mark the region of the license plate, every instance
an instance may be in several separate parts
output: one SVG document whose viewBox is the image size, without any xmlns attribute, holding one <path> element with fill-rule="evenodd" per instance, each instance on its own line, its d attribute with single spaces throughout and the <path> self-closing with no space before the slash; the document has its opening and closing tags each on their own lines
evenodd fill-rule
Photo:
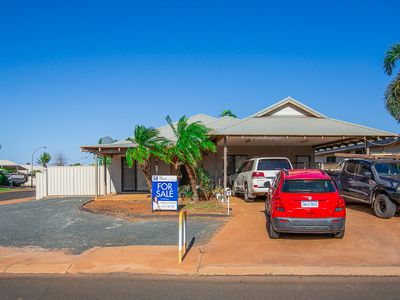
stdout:
<svg viewBox="0 0 400 300">
<path fill-rule="evenodd" d="M 301 201 L 301 207 L 304 208 L 318 208 L 318 201 Z"/>
</svg>

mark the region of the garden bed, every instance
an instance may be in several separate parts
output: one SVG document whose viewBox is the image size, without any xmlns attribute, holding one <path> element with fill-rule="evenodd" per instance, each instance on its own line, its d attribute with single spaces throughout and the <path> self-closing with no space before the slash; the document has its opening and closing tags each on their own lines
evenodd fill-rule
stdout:
<svg viewBox="0 0 400 300">
<path fill-rule="evenodd" d="M 117 200 L 112 199 L 108 200 L 93 200 L 86 203 L 82 206 L 82 209 L 89 212 L 114 216 L 124 218 L 147 217 L 166 217 L 170 216 L 173 217 L 178 215 L 178 212 L 174 211 L 152 211 L 151 203 L 151 199 L 135 200 Z M 179 210 L 186 210 L 188 214 L 198 216 L 223 216 L 227 214 L 227 209 L 225 205 L 215 199 L 207 201 L 200 201 L 196 203 L 185 199 L 179 199 Z"/>
</svg>

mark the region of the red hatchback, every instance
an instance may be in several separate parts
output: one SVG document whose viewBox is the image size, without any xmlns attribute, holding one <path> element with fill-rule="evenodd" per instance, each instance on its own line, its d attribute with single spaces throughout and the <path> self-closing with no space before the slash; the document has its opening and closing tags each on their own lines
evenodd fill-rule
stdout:
<svg viewBox="0 0 400 300">
<path fill-rule="evenodd" d="M 330 176 L 321 170 L 313 169 L 302 169 L 300 170 L 281 170 L 277 175 L 269 191 L 266 201 L 265 210 L 267 217 L 267 230 L 270 238 L 273 239 L 279 238 L 280 233 L 332 233 L 335 238 L 343 238 L 345 230 L 345 221 L 346 217 L 345 204 Z"/>
</svg>

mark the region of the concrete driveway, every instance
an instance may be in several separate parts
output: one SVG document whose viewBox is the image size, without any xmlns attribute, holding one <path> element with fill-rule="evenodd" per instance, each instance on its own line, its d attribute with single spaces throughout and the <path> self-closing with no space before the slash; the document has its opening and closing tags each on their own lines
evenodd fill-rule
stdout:
<svg viewBox="0 0 400 300">
<path fill-rule="evenodd" d="M 269 239 L 266 230 L 266 220 L 264 212 L 264 202 L 245 203 L 242 199 L 232 198 L 232 205 L 234 216 L 212 239 L 205 247 L 205 253 L 202 259 L 203 272 L 209 274 L 235 274 L 236 270 L 240 270 L 240 274 L 261 274 L 265 273 L 286 274 L 302 274 L 302 268 L 318 268 L 319 275 L 327 273 L 334 274 L 357 274 L 350 271 L 356 267 L 364 267 L 372 269 L 385 267 L 390 268 L 400 268 L 400 218 L 398 213 L 393 219 L 380 219 L 374 216 L 368 206 L 356 204 L 348 205 L 347 213 L 346 233 L 344 239 L 335 239 L 325 235 L 282 235 L 280 239 L 274 240 Z M 346 272 L 340 272 L 345 268 Z"/>
<path fill-rule="evenodd" d="M 0 206 L 0 246 L 7 247 L 14 247 L 35 246 L 48 249 L 64 249 L 77 254 L 94 247 L 140 245 L 177 245 L 178 231 L 178 218 L 143 220 L 132 222 L 112 217 L 98 215 L 82 211 L 78 208 L 91 198 L 79 197 L 70 198 L 58 198 L 41 200 L 3 206 Z M 225 222 L 223 218 L 188 218 L 188 240 L 195 238 L 196 245 L 206 243 L 220 226 Z"/>
</svg>

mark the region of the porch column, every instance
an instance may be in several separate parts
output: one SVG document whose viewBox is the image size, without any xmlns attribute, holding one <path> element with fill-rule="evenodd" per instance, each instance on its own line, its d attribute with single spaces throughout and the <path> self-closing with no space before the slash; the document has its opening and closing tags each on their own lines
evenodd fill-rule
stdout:
<svg viewBox="0 0 400 300">
<path fill-rule="evenodd" d="M 107 195 L 107 165 L 106 167 L 107 156 L 103 156 L 103 160 L 104 176 L 104 195 Z"/>
<path fill-rule="evenodd" d="M 370 148 L 368 144 L 368 139 L 367 141 L 366 137 L 364 137 L 364 142 L 366 156 L 367 154 L 369 157 L 370 153 Z"/>
<path fill-rule="evenodd" d="M 224 194 L 227 187 L 227 136 L 224 136 L 223 156 L 223 178 Z"/>
<path fill-rule="evenodd" d="M 99 184 L 98 175 L 98 156 L 99 155 L 95 154 L 95 197 L 97 198 L 99 194 L 98 188 Z"/>
</svg>

